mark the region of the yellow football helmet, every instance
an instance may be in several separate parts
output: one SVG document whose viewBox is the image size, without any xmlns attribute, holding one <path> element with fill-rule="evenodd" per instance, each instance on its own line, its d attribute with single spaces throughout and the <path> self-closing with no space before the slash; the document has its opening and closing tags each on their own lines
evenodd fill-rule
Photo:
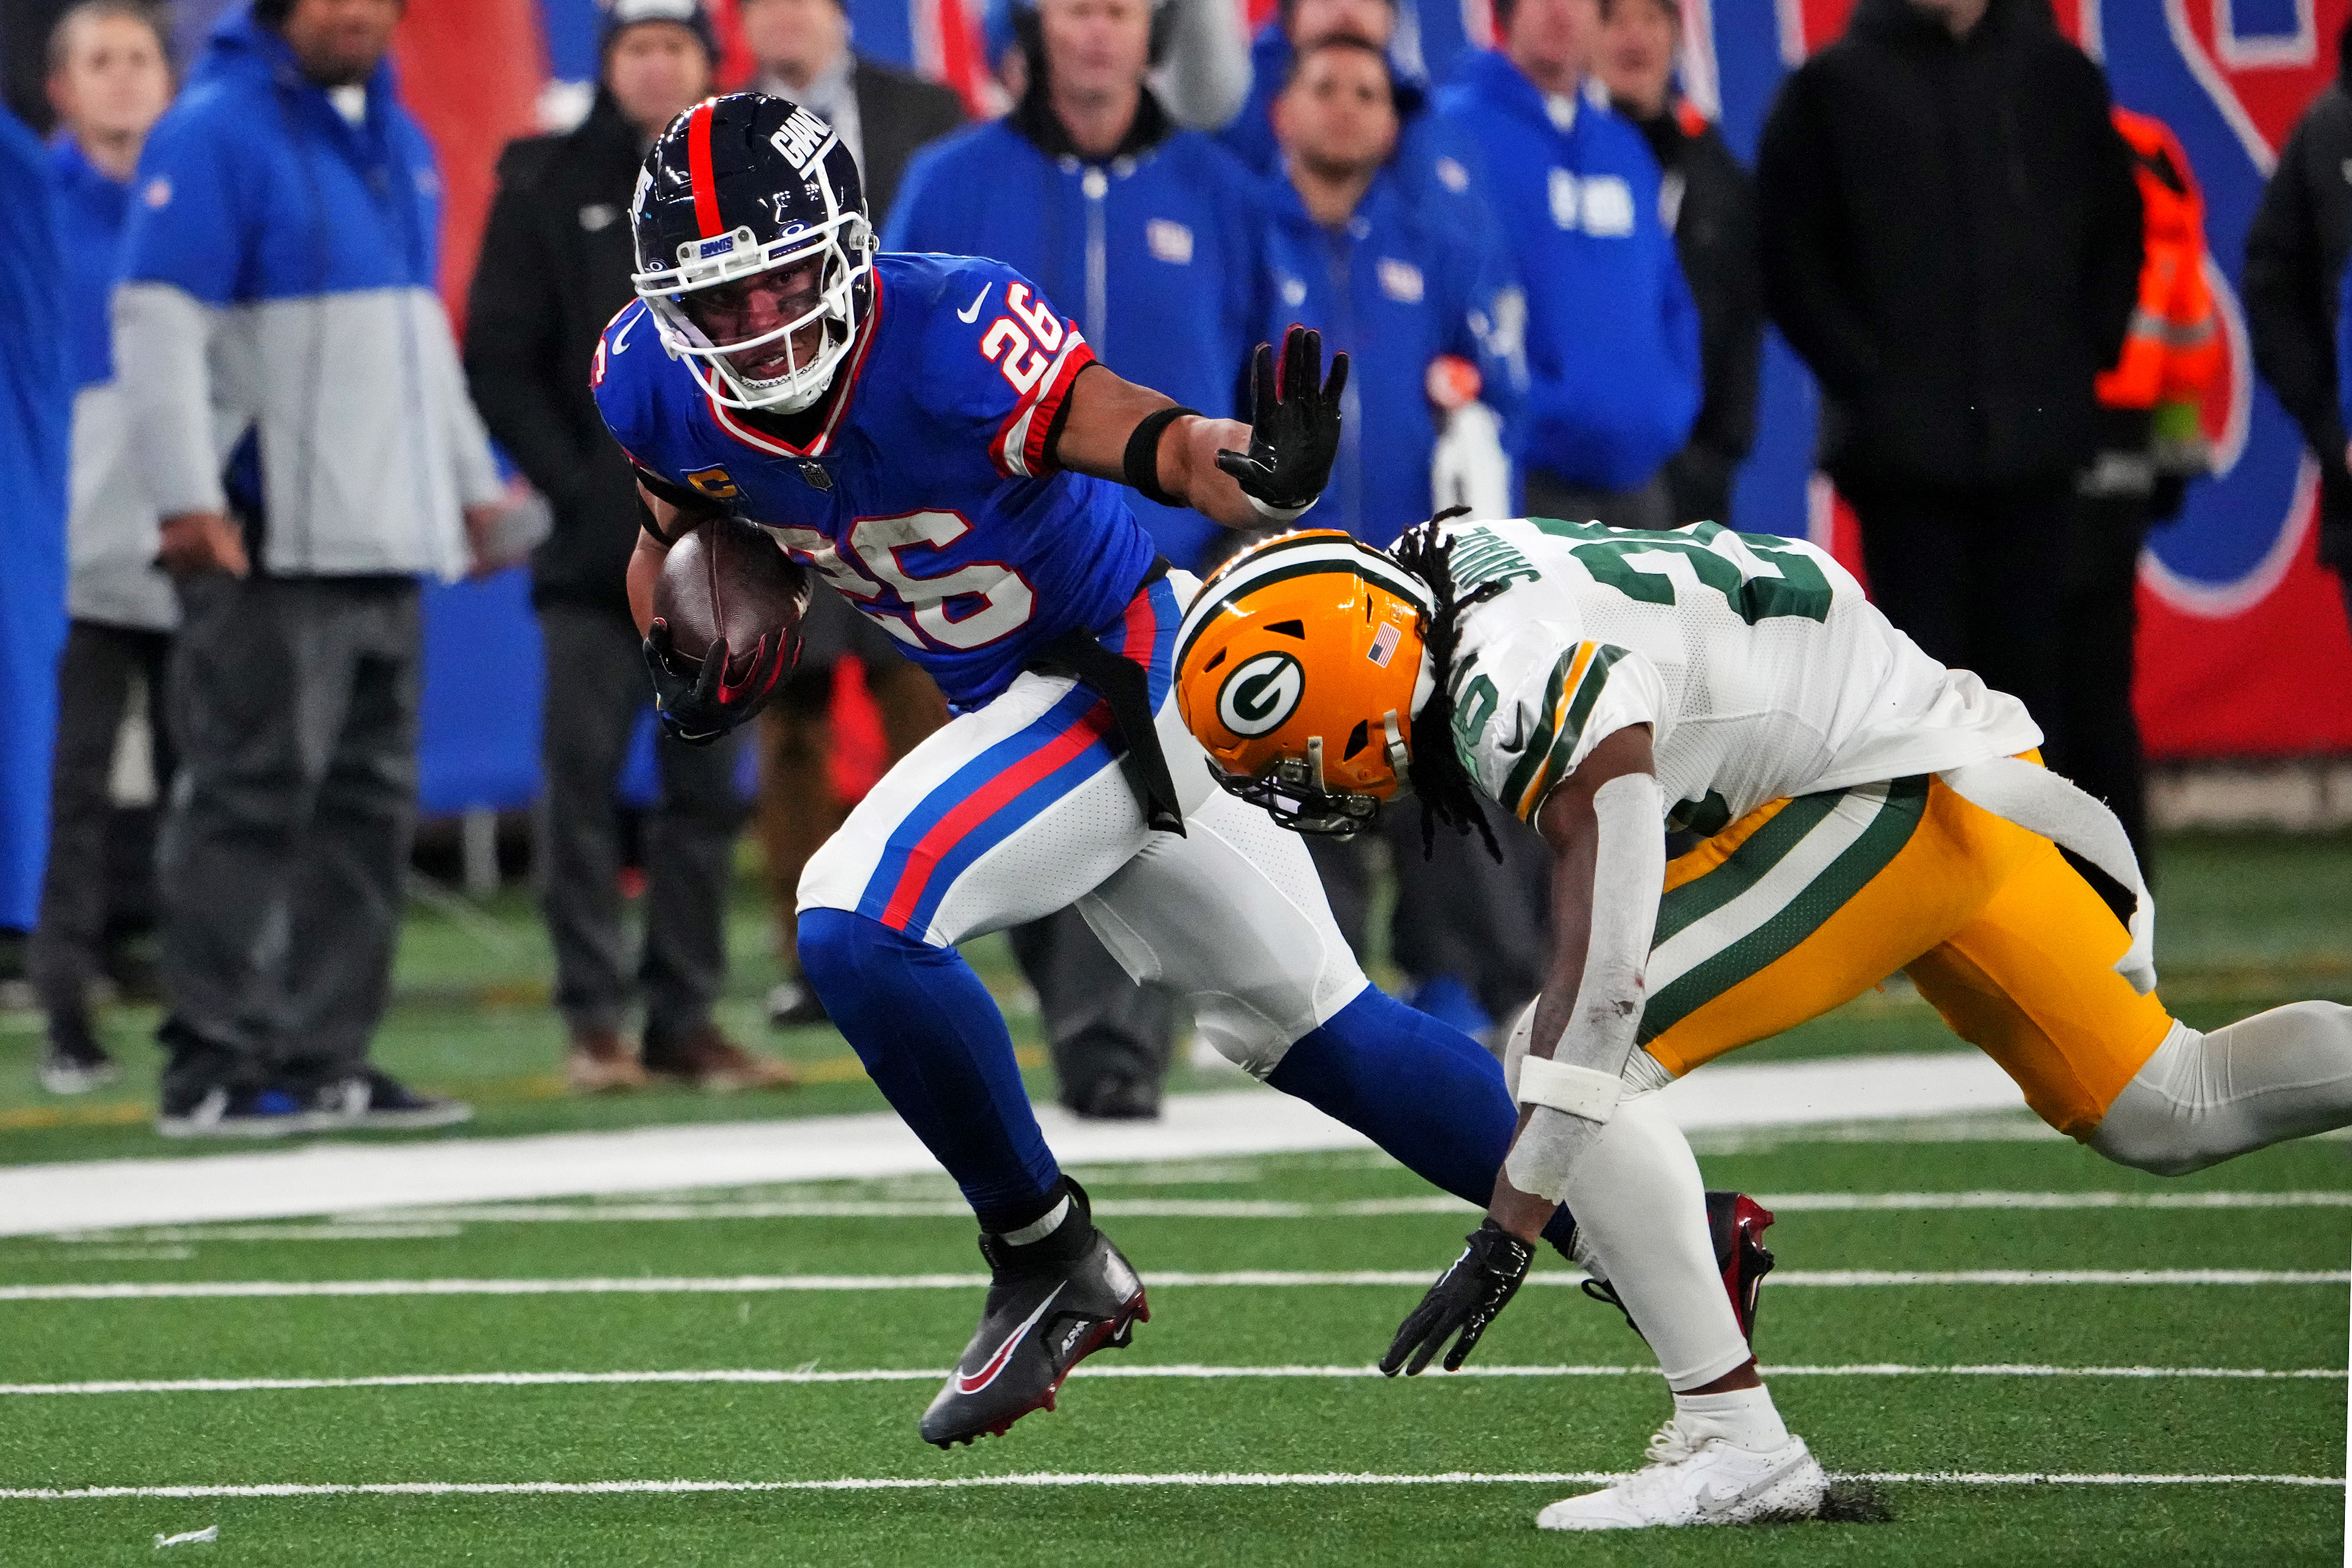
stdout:
<svg viewBox="0 0 2352 1568">
<path fill-rule="evenodd" d="M 1213 758 L 1220 784 L 1297 831 L 1346 837 L 1368 823 L 1404 780 L 1432 596 L 1426 585 L 1387 556 L 1335 529 L 1308 529 L 1280 536 L 1236 555 L 1205 581 L 1179 630 L 1175 681 L 1180 714 Z"/>
</svg>

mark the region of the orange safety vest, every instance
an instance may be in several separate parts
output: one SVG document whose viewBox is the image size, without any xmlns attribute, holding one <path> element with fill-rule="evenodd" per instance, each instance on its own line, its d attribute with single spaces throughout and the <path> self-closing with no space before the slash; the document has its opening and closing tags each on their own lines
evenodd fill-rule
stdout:
<svg viewBox="0 0 2352 1568">
<path fill-rule="evenodd" d="M 2096 392 L 2103 405 L 2122 409 L 2152 409 L 2160 404 L 2199 402 L 2223 368 L 2225 352 L 2213 300 L 2203 273 L 2205 255 L 2201 196 L 2182 148 L 2168 128 L 2156 118 L 2117 107 L 2111 111 L 2116 127 L 2133 150 L 2137 183 L 2144 204 L 2145 255 L 2137 305 L 2124 349 L 2116 366 L 2096 378 Z"/>
</svg>

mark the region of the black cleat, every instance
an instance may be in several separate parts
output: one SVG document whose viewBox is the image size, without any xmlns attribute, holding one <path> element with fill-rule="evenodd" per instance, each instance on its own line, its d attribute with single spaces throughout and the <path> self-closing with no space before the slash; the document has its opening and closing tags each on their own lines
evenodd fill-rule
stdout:
<svg viewBox="0 0 2352 1568">
<path fill-rule="evenodd" d="M 1058 1387 L 1078 1363 L 1100 1348 L 1123 1348 L 1130 1343 L 1134 1323 L 1150 1319 L 1142 1281 L 1116 1247 L 1092 1225 L 1086 1196 L 1074 1181 L 1066 1183 L 1074 1211 L 1052 1235 L 1026 1246 L 1012 1246 L 997 1236 L 983 1232 L 979 1243 L 993 1274 L 979 1327 L 944 1386 L 919 1420 L 921 1438 L 944 1448 L 987 1435 L 1003 1436 L 1013 1422 L 1035 1409 L 1054 1409 Z"/>
<path fill-rule="evenodd" d="M 1722 1281 L 1744 1337 L 1752 1344 L 1762 1280 L 1775 1266 L 1774 1254 L 1761 1244 L 1761 1234 L 1776 1221 L 1771 1212 L 1743 1193 L 1708 1190 L 1706 1198 L 1709 1228 Z M 1580 1287 L 1588 1297 L 1616 1308 L 1637 1333 L 1642 1331 L 1608 1281 L 1588 1279 Z"/>
</svg>

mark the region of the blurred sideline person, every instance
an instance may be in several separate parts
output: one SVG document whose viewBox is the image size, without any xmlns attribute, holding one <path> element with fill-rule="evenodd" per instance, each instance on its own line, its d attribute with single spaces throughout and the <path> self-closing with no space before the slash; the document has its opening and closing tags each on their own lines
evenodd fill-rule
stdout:
<svg viewBox="0 0 2352 1568">
<path fill-rule="evenodd" d="M 1250 47 L 1251 76 L 1247 99 L 1217 135 L 1219 141 L 1260 176 L 1280 178 L 1284 151 L 1273 120 L 1273 106 L 1289 81 L 1301 47 L 1336 35 L 1355 38 L 1379 48 L 1389 57 L 1400 126 L 1393 171 L 1417 198 L 1437 190 L 1475 204 L 1460 221 L 1491 225 L 1493 219 L 1485 210 L 1485 190 L 1473 183 L 1479 160 L 1475 147 L 1459 129 L 1432 113 L 1433 86 L 1402 57 L 1418 48 L 1401 38 L 1396 0 L 1281 0 L 1275 16 L 1261 27 Z"/>
<path fill-rule="evenodd" d="M 2208 472 L 2211 458 L 2200 420 L 2202 399 L 2227 364 L 2221 325 L 2207 280 L 2201 197 L 2181 144 L 2161 120 L 2117 106 L 2112 119 L 2132 151 L 2144 214 L 2145 249 L 2138 300 L 2119 361 L 2095 382 L 2100 402 L 2098 451 L 2078 480 L 2065 561 L 2061 672 L 2063 744 L 2048 761 L 2117 814 L 2144 872 L 2154 874 L 2140 737 L 2133 701 L 2138 559 L 2147 528 L 2178 516 L 2189 481 Z"/>
<path fill-rule="evenodd" d="M 1755 202 L 1748 177 L 1715 124 L 1674 86 L 1685 26 L 1680 0 L 1602 0 L 1602 30 L 1594 63 L 1617 111 L 1641 130 L 1662 170 L 1661 210 L 1697 310 L 1700 327 L 1702 399 L 1687 444 L 1664 466 L 1674 524 L 1709 520 L 1730 526 L 1733 486 L 1738 466 L 1752 448 L 1756 435 L 1765 312 L 1758 254 Z"/>
<path fill-rule="evenodd" d="M 114 312 L 116 363 L 146 490 L 161 517 L 161 554 L 182 602 L 168 706 L 181 757 L 159 859 L 165 913 L 159 968 L 167 1004 L 158 1130 L 171 1135 L 443 1125 L 471 1114 L 467 1105 L 411 1091 L 366 1059 L 386 1002 L 415 816 L 421 579 L 494 567 L 504 492 L 435 288 L 439 184 L 427 141 L 396 100 L 385 56 L 400 0 L 258 0 L 225 18 L 143 150 Z"/>
<path fill-rule="evenodd" d="M 1014 13 L 1028 63 L 1028 90 L 1005 120 L 963 131 L 918 156 L 881 235 L 883 250 L 985 256 L 1015 267 L 1071 309 L 1092 352 L 1111 370 L 1214 415 L 1233 408 L 1246 351 L 1258 339 L 1265 220 L 1255 178 L 1209 137 L 1174 123 L 1145 80 L 1164 37 L 1165 15 L 1142 0 L 1044 0 L 1038 10 Z M 1156 1116 L 1177 1028 L 1175 997 L 1162 987 L 1134 984 L 1074 909 L 1012 932 L 1013 949 L 1038 996 L 1066 1104 L 1083 1115 L 1125 1118 Z M 1129 504 L 1164 557 L 1181 570 L 1198 567 L 1217 527 L 1195 511 L 1137 497 Z"/>
<path fill-rule="evenodd" d="M 2338 292 L 2352 246 L 2352 183 L 2342 172 L 2352 162 L 2352 21 L 2348 21 L 2337 37 L 2338 73 L 2302 114 L 2279 157 L 2247 235 L 2242 299 L 2257 370 L 2301 430 L 2320 474 L 2319 557 L 2342 578 L 2348 614 L 2352 611 L 2352 452 L 2339 401 L 2345 378 L 2336 343 Z"/>
<path fill-rule="evenodd" d="M 849 19 L 842 0 L 740 0 L 742 35 L 759 67 L 748 89 L 798 102 L 834 128 L 858 163 L 872 210 L 887 213 L 908 162 L 918 149 L 961 128 L 966 120 L 961 99 L 948 88 L 853 52 Z"/>
<path fill-rule="evenodd" d="M 856 655 L 882 719 L 887 758 L 894 762 L 947 719 L 947 709 L 933 683 L 829 586 L 819 584 L 803 624 L 803 658 L 761 721 L 758 826 L 777 931 L 777 960 L 782 977 L 766 998 L 769 1022 L 781 1030 L 825 1023 L 824 1006 L 801 977 L 797 951 L 796 888 L 806 861 L 845 817 L 850 805 L 838 798 L 831 776 L 831 712 L 838 661 L 845 653 Z M 745 41 L 759 64 L 751 89 L 800 103 L 834 128 L 858 164 L 871 211 L 886 213 L 910 160 L 919 149 L 962 127 L 966 120 L 960 99 L 946 88 L 852 52 L 848 17 L 840 0 L 744 0 L 740 11 Z"/>
<path fill-rule="evenodd" d="M 1872 599 L 1931 657 L 2022 700 L 2059 756 L 2064 755 L 2063 575 L 2076 475 L 2094 458 L 2099 429 L 2095 378 L 2116 361 L 2138 293 L 2144 225 L 2129 151 L 2115 129 L 2101 70 L 2056 30 L 2044 0 L 1861 0 L 1843 36 L 1783 80 L 1759 142 L 1757 176 L 1765 285 L 1772 317 L 1822 385 L 1821 463 L 1857 515 Z"/>
<path fill-rule="evenodd" d="M 1283 171 L 1270 185 L 1269 308 L 1260 335 L 1273 341 L 1292 320 L 1321 330 L 1328 347 L 1350 353 L 1351 369 L 1338 457 L 1316 518 L 1381 548 L 1437 509 L 1432 473 L 1443 413 L 1431 397 L 1436 384 L 1457 404 L 1483 396 L 1488 422 L 1516 411 L 1526 371 L 1500 325 L 1522 311 L 1499 241 L 1453 221 L 1450 206 L 1425 198 L 1399 170 L 1399 95 L 1387 54 L 1353 32 L 1339 32 L 1303 44 L 1288 59 L 1289 80 L 1270 106 Z M 1525 1002 L 1541 984 L 1540 925 L 1496 915 L 1541 904 L 1545 858 L 1538 844 L 1518 843 L 1513 864 L 1499 867 L 1480 846 L 1447 834 L 1425 855 L 1417 821 L 1401 811 L 1389 817 L 1398 885 L 1391 950 L 1414 984 L 1412 1003 L 1476 1035 Z M 1374 875 L 1371 838 L 1307 840 L 1341 930 L 1363 955 Z M 1497 492 L 1507 508 L 1509 477 L 1499 443 L 1489 440 Z"/>
<path fill-rule="evenodd" d="M 1480 149 L 1488 203 L 1506 232 L 1528 299 L 1526 346 L 1531 386 L 1510 440 L 1528 512 L 1642 529 L 1671 526 L 1673 507 L 1660 470 L 1685 445 L 1700 402 L 1700 321 L 1660 212 L 1660 170 L 1639 132 L 1610 109 L 1600 83 L 1587 77 L 1600 30 L 1599 0 L 1500 0 L 1495 8 L 1502 51 L 1473 53 L 1439 97 L 1439 110 Z"/>
<path fill-rule="evenodd" d="M 121 390 L 114 382 L 108 306 L 141 147 L 173 89 L 158 16 L 132 0 L 85 0 L 60 17 L 49 40 L 48 95 L 60 122 L 50 162 L 72 312 L 65 325 L 76 384 L 67 552 L 68 633 L 57 674 L 58 701 L 48 846 L 37 925 L 27 946 L 27 971 L 47 1021 L 40 1082 L 53 1093 L 76 1093 L 112 1080 L 119 1071 L 91 1027 L 89 987 L 110 968 L 122 978 L 124 944 L 154 924 L 154 808 L 117 808 L 110 785 L 127 708 L 143 701 L 158 795 L 172 775 L 169 731 L 163 721 L 164 671 L 177 610 L 169 580 L 155 567 L 157 520 L 132 466 Z"/>
<path fill-rule="evenodd" d="M 1181 125 L 1212 132 L 1233 120 L 1252 89 L 1249 47 L 1240 9 L 1221 0 L 1167 0 L 1166 46 L 1151 76 L 1152 88 L 1171 117 Z M 1034 11 L 1034 0 L 985 0 L 981 15 L 981 37 L 994 86 L 1007 107 L 1025 96 L 1030 76 L 1028 59 L 1017 34 L 1016 11 Z"/>
<path fill-rule="evenodd" d="M 602 329 L 634 297 L 629 210 L 643 154 L 664 126 L 709 92 L 716 50 L 709 22 L 695 0 L 615 0 L 603 19 L 600 89 L 587 120 L 567 134 L 523 139 L 507 148 L 471 289 L 466 362 L 474 399 L 492 434 L 553 507 L 556 530 L 533 554 L 533 594 L 548 668 L 541 750 L 549 814 L 542 905 L 558 967 L 554 999 L 569 1030 L 566 1080 L 583 1092 L 639 1087 L 649 1071 L 708 1088 L 771 1087 L 793 1082 L 786 1065 L 743 1052 L 712 1021 L 727 968 L 726 918 L 737 841 L 750 811 L 735 782 L 739 742 L 693 748 L 661 732 L 654 744 L 661 787 L 643 844 L 647 886 L 642 946 L 632 966 L 620 884 L 624 846 L 616 789 L 649 695 L 625 580 L 639 523 L 629 461 L 605 431 L 588 382 Z M 634 990 L 646 1008 L 641 1051 L 622 1038 Z"/>
</svg>

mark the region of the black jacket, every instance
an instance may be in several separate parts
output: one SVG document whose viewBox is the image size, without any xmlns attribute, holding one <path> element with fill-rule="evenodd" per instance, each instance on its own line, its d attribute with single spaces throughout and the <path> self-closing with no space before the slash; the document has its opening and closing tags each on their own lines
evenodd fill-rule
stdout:
<svg viewBox="0 0 2352 1568">
<path fill-rule="evenodd" d="M 1676 103 L 1654 118 L 1639 119 L 1622 104 L 1618 109 L 1642 131 L 1664 172 L 1662 193 L 1675 236 L 1677 255 L 1700 318 L 1703 398 L 1688 443 L 1664 467 L 1678 524 L 1706 519 L 1728 524 L 1732 483 L 1738 465 L 1753 447 L 1757 425 L 1764 304 L 1757 252 L 1757 214 L 1749 178 L 1716 126 L 1688 104 Z"/>
<path fill-rule="evenodd" d="M 966 121 L 961 101 L 952 90 L 916 75 L 856 56 L 852 68 L 851 87 L 856 96 L 865 162 L 860 170 L 869 213 L 878 233 L 908 162 L 919 148 L 961 128 Z"/>
<path fill-rule="evenodd" d="M 2351 59 L 2339 64 L 2339 80 L 2323 91 L 2303 115 L 2283 151 L 2247 235 L 2242 298 L 2256 369 L 2302 430 L 2318 462 L 2322 477 L 2320 551 L 2324 559 L 2340 570 L 2352 571 L 2352 476 L 2346 469 L 2347 434 L 2339 411 L 2334 344 L 2338 286 L 2352 244 L 2352 115 Z M 2352 56 L 2352 27 L 2347 27 L 2338 52 Z"/>
<path fill-rule="evenodd" d="M 608 96 L 601 93 L 587 120 L 569 133 L 517 140 L 505 150 L 499 165 L 499 187 L 489 215 L 470 291 L 465 359 L 473 400 L 491 434 L 554 508 L 554 531 L 533 554 L 533 600 L 626 611 L 625 570 L 639 525 L 629 463 L 607 432 L 590 390 L 590 371 L 598 338 L 613 316 L 634 297 L 629 213 L 642 152 L 637 135 Z"/>
<path fill-rule="evenodd" d="M 1862 0 L 1844 37 L 1801 65 L 1783 84 L 1762 136 L 1757 170 L 1765 287 L 1773 318 L 1823 384 L 1822 460 L 1833 476 L 1971 487 L 2060 479 L 2093 456 L 2096 424 L 2094 376 L 2116 360 L 2137 298 L 2143 220 L 2129 150 L 2109 120 L 2109 98 L 2100 69 L 2058 34 L 2038 0 L 1996 0 L 1965 41 L 1901 0 Z"/>
</svg>

